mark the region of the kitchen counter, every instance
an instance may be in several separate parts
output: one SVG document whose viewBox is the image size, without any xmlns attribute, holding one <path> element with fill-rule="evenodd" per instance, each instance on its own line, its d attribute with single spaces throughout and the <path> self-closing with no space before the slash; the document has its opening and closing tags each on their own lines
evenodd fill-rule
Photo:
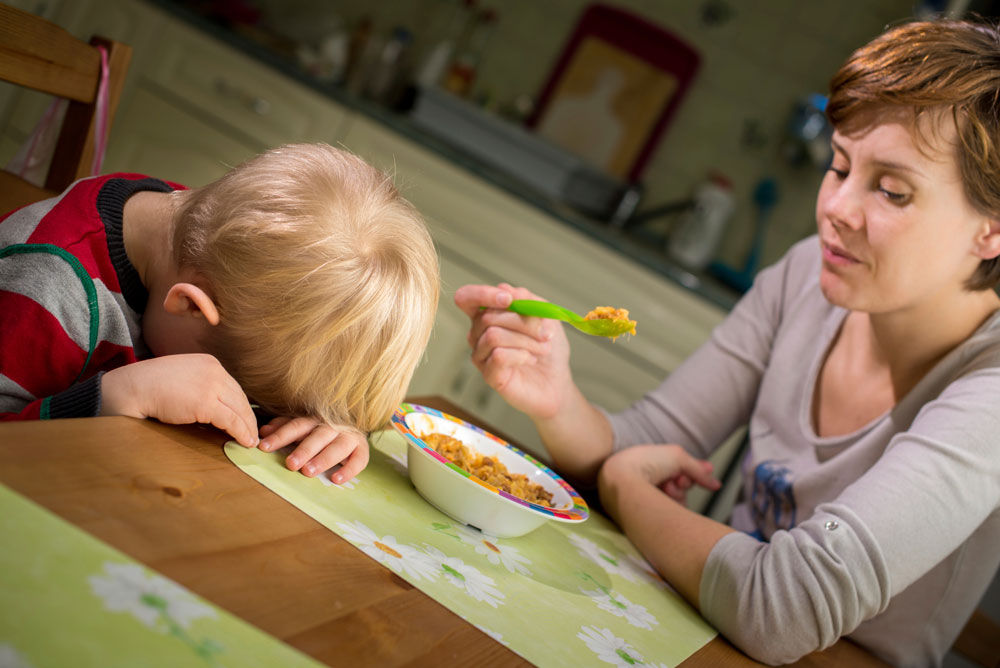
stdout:
<svg viewBox="0 0 1000 668">
<path fill-rule="evenodd" d="M 279 39 L 257 30 L 234 29 L 207 18 L 190 7 L 189 3 L 172 0 L 146 0 L 152 4 L 204 32 L 340 104 L 371 119 L 435 152 L 442 157 L 540 210 L 554 219 L 585 234 L 712 303 L 727 310 L 738 300 L 739 294 L 706 274 L 689 271 L 669 259 L 662 251 L 662 245 L 656 245 L 604 223 L 579 214 L 568 207 L 534 191 L 497 169 L 431 135 L 415 124 L 405 115 L 352 93 L 340 85 L 322 82 L 309 74 L 298 64 L 290 48 Z"/>
</svg>

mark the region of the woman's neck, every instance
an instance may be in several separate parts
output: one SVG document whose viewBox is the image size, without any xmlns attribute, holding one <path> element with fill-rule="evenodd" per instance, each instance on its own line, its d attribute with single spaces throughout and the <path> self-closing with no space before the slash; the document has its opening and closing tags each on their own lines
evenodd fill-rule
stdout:
<svg viewBox="0 0 1000 668">
<path fill-rule="evenodd" d="M 942 358 L 976 331 L 1000 306 L 1000 298 L 991 290 L 973 292 L 965 291 L 935 300 L 927 300 L 914 308 L 886 313 L 855 313 L 851 315 L 867 320 L 870 337 L 870 350 L 873 360 L 885 365 L 889 372 L 897 400 L 906 394 Z"/>
</svg>

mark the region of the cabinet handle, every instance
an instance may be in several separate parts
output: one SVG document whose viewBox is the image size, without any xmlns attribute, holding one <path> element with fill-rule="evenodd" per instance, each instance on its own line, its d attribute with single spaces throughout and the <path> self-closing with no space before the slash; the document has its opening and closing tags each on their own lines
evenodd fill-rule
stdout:
<svg viewBox="0 0 1000 668">
<path fill-rule="evenodd" d="M 216 77 L 213 82 L 213 86 L 217 94 L 223 97 L 234 100 L 250 111 L 264 117 L 270 113 L 272 105 L 266 98 L 256 96 L 235 85 L 231 84 L 222 77 Z"/>
<path fill-rule="evenodd" d="M 270 113 L 271 106 L 268 100 L 260 97 L 253 97 L 248 106 L 253 111 L 259 115 L 266 115 Z"/>
<path fill-rule="evenodd" d="M 454 377 L 451 386 L 451 390 L 454 395 L 459 395 L 465 383 L 465 377 L 466 373 L 464 369 L 461 369 Z"/>
<path fill-rule="evenodd" d="M 492 389 L 487 385 L 480 393 L 477 401 L 478 409 L 482 410 L 487 408 L 489 404 L 492 397 Z"/>
</svg>

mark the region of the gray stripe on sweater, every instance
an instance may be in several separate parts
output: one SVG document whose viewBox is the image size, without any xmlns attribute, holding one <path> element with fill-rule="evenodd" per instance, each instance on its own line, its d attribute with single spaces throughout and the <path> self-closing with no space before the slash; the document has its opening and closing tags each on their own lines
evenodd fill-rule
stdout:
<svg viewBox="0 0 1000 668">
<path fill-rule="evenodd" d="M 29 392 L 4 374 L 0 373 L 0 412 L 20 412 L 25 406 L 36 398 Z"/>
<path fill-rule="evenodd" d="M 23 243 L 27 241 L 45 216 L 55 207 L 62 198 L 62 194 L 58 196 L 36 202 L 15 212 L 5 219 L 0 227 L 0 246 L 4 246 Z"/>
<path fill-rule="evenodd" d="M 38 303 L 57 319 L 70 338 L 85 351 L 89 350 L 90 330 L 90 315 L 87 302 L 87 296 L 80 279 L 67 262 L 58 256 L 46 253 L 13 254 L 0 260 L 0 283 L 5 291 L 22 295 Z M 115 295 L 100 281 L 96 280 L 94 284 L 97 293 L 101 324 L 98 334 L 98 342 L 102 340 L 122 346 L 132 346 L 133 342 L 128 322 Z"/>
</svg>

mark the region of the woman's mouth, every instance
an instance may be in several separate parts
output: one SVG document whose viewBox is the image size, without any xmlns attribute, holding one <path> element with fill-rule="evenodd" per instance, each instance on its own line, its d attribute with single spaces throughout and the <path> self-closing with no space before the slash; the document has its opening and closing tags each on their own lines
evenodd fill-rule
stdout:
<svg viewBox="0 0 1000 668">
<path fill-rule="evenodd" d="M 835 266 L 846 266 L 859 263 L 859 260 L 838 246 L 823 242 L 822 247 L 823 261 Z"/>
</svg>

